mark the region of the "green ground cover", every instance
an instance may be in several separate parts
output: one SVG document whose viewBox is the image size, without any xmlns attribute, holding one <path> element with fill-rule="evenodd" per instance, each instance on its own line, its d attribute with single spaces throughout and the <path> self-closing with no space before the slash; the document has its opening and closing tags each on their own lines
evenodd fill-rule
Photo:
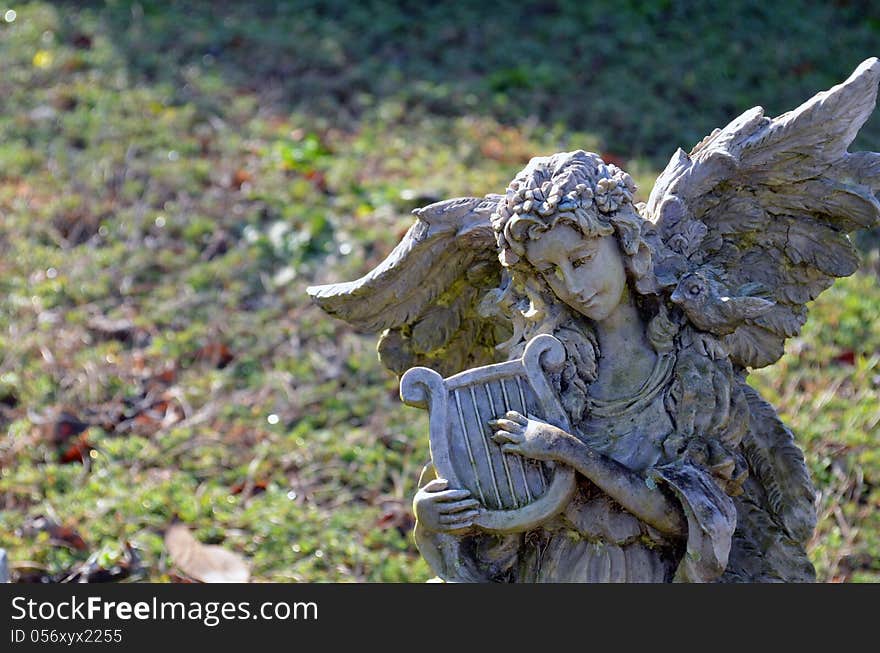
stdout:
<svg viewBox="0 0 880 653">
<path fill-rule="evenodd" d="M 776 115 L 846 77 L 863 58 L 880 53 L 880 22 L 862 2 L 829 3 L 706 2 L 696 9 L 677 2 L 380 3 L 306 2 L 273 3 L 39 2 L 0 7 L 0 498 L 0 546 L 8 549 L 16 580 L 59 580 L 81 576 L 163 581 L 180 578 L 162 543 L 170 523 L 182 520 L 204 543 L 218 543 L 249 558 L 255 579 L 267 581 L 424 581 L 430 574 L 411 541 L 411 500 L 419 469 L 428 457 L 425 416 L 398 403 L 396 382 L 376 361 L 374 337 L 355 334 L 308 304 L 306 285 L 358 277 L 383 258 L 410 224 L 410 209 L 441 197 L 498 191 L 531 156 L 575 147 L 597 151 L 633 172 L 644 196 L 675 147 L 690 145 L 755 103 Z M 864 269 L 818 298 L 808 325 L 779 364 L 751 378 L 797 433 L 820 492 L 820 526 L 810 549 L 821 580 L 880 581 L 880 265 L 870 237 L 864 237 Z M 880 151 L 880 119 L 872 118 L 855 147 Z"/>
</svg>

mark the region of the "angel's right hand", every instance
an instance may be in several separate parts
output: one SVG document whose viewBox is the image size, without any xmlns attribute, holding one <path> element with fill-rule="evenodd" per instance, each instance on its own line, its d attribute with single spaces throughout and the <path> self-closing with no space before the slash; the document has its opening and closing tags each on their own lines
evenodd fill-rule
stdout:
<svg viewBox="0 0 880 653">
<path fill-rule="evenodd" d="M 421 526 L 430 531 L 449 533 L 463 533 L 471 527 L 475 518 L 479 513 L 479 502 L 472 498 L 469 490 L 459 489 L 448 489 L 448 480 L 437 478 L 429 482 L 416 493 L 413 502 L 413 507 L 415 516 Z"/>
</svg>

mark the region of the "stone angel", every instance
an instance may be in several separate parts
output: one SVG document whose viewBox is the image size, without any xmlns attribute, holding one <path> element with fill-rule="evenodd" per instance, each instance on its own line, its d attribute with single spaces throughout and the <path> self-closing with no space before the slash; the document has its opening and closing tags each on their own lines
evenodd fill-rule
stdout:
<svg viewBox="0 0 880 653">
<path fill-rule="evenodd" d="M 445 200 L 415 211 L 416 221 L 386 260 L 358 281 L 309 288 L 310 295 L 324 310 L 366 332 L 382 332 L 378 347 L 381 361 L 396 374 L 421 365 L 446 376 L 519 357 L 536 336 L 550 334 L 564 345 L 564 362 L 548 378 L 566 418 L 566 429 L 515 409 L 491 416 L 484 427 L 505 455 L 550 463 L 575 471 L 573 488 L 557 511 L 520 532 L 489 532 L 477 526 L 483 506 L 470 490 L 453 486 L 429 464 L 424 470 L 414 502 L 416 545 L 442 580 L 479 582 L 640 581 L 813 581 L 815 574 L 804 548 L 815 527 L 814 488 L 793 433 L 746 380 L 748 370 L 771 365 L 782 356 L 785 341 L 799 333 L 807 317 L 807 304 L 840 277 L 854 273 L 859 261 L 847 233 L 876 226 L 880 217 L 880 153 L 846 151 L 875 106 L 880 62 L 870 58 L 847 80 L 773 120 L 754 107 L 686 152 L 678 150 L 658 179 L 646 204 L 634 205 L 632 177 L 594 154 L 578 151 L 533 158 L 501 195 Z"/>
</svg>

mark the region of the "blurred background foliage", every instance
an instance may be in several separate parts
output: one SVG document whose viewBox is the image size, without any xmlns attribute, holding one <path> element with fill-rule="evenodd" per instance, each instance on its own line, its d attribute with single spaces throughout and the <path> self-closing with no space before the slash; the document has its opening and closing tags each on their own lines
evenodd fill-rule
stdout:
<svg viewBox="0 0 880 653">
<path fill-rule="evenodd" d="M 307 284 L 356 278 L 383 259 L 410 224 L 412 208 L 444 197 L 498 192 L 529 157 L 577 147 L 596 151 L 635 174 L 643 199 L 676 146 L 686 149 L 754 104 L 776 116 L 846 77 L 861 60 L 880 53 L 880 15 L 871 2 L 574 1 L 514 2 L 109 2 L 37 2 L 0 5 L 0 463 L 0 546 L 9 550 L 14 580 L 186 580 L 164 549 L 163 534 L 172 522 L 184 522 L 203 543 L 219 544 L 248 558 L 256 581 L 424 581 L 430 574 L 411 542 L 411 495 L 428 454 L 425 416 L 398 403 L 396 381 L 376 362 L 375 337 L 358 335 L 312 308 L 304 294 Z M 864 269 L 820 297 L 805 330 L 779 364 L 751 378 L 799 435 L 819 491 L 820 525 L 810 551 L 822 581 L 880 581 L 880 291 L 876 237 L 861 235 Z M 865 126 L 853 148 L 880 151 L 880 117 Z"/>
</svg>

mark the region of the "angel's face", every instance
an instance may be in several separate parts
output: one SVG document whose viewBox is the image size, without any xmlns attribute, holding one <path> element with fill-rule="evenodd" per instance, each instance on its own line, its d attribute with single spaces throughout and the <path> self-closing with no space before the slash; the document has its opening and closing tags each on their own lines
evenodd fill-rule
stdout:
<svg viewBox="0 0 880 653">
<path fill-rule="evenodd" d="M 545 279 L 557 297 L 579 313 L 595 321 L 601 321 L 608 317 L 620 303 L 626 284 L 626 276 L 621 253 L 615 236 L 611 235 L 594 238 L 586 238 L 572 226 L 563 223 L 557 225 L 526 246 L 526 257 L 531 264 Z"/>
</svg>

